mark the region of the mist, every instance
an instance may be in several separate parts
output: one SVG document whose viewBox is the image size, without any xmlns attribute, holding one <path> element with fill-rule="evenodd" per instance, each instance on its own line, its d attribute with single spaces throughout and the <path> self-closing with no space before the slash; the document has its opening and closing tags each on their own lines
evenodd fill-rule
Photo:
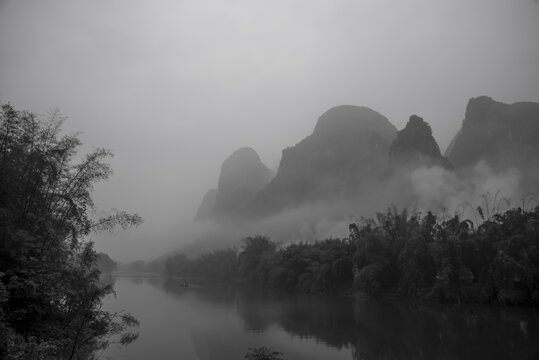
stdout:
<svg viewBox="0 0 539 360">
<path fill-rule="evenodd" d="M 112 162 L 113 178 L 95 187 L 94 198 L 99 212 L 114 208 L 141 214 L 145 223 L 138 228 L 93 236 L 97 249 L 120 261 L 156 258 L 206 235 L 192 220 L 204 192 L 216 185 L 220 165 L 226 156 L 242 146 L 252 146 L 268 166 L 277 170 L 283 148 L 294 145 L 310 133 L 317 118 L 330 107 L 342 104 L 366 105 L 385 115 L 400 130 L 410 115 L 418 112 L 428 121 L 442 150 L 460 128 L 467 100 L 484 93 L 502 102 L 539 101 L 539 46 L 535 35 L 539 33 L 539 8 L 536 1 L 479 0 L 435 3 L 417 0 L 400 4 L 374 1 L 302 1 L 296 2 L 220 1 L 28 1 L 0 0 L 0 100 L 45 116 L 56 107 L 67 117 L 66 132 L 80 131 L 86 153 L 96 147 L 108 147 L 116 154 Z M 392 204 L 401 204 L 391 189 L 355 202 L 317 205 L 304 209 L 291 209 L 261 223 L 254 223 L 229 235 L 236 238 L 254 233 L 265 233 L 279 239 L 296 232 L 299 239 L 346 235 L 348 219 L 368 216 Z M 468 183 L 462 184 L 451 174 L 440 168 L 417 169 L 409 176 L 411 191 L 418 195 L 418 208 L 439 207 L 455 208 L 487 191 L 502 191 L 503 197 L 514 198 L 519 178 L 518 172 L 495 174 L 479 163 Z"/>
<path fill-rule="evenodd" d="M 0 0 L 0 359 L 167 359 L 334 360 L 429 359 L 466 360 L 539 359 L 539 0 L 378 1 L 374 0 L 47 0 Z"/>
<path fill-rule="evenodd" d="M 348 238 L 350 223 L 363 224 L 365 220 L 375 218 L 378 213 L 383 213 L 390 209 L 400 211 L 406 210 L 411 214 L 425 214 L 429 211 L 441 216 L 451 217 L 457 214 L 462 219 L 470 220 L 477 226 L 483 222 L 476 208 L 481 207 L 485 217 L 507 210 L 513 206 L 521 206 L 529 210 L 537 205 L 537 196 L 522 190 L 522 175 L 518 169 L 513 168 L 502 171 L 494 171 L 483 159 L 471 168 L 461 173 L 439 166 L 402 167 L 395 169 L 383 183 L 372 183 L 364 187 L 361 195 L 339 200 L 313 202 L 289 208 L 267 217 L 253 221 L 208 221 L 200 223 L 194 223 L 184 229 L 192 241 L 181 245 L 170 254 L 179 253 L 195 256 L 218 249 L 233 248 L 240 250 L 243 246 L 242 239 L 254 235 L 267 236 L 281 246 L 299 242 L 311 242 L 334 238 Z"/>
</svg>

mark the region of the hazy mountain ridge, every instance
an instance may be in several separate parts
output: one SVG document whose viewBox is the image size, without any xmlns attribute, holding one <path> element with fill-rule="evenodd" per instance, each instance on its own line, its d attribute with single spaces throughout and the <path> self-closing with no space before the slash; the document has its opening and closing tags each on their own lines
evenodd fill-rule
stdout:
<svg viewBox="0 0 539 360">
<path fill-rule="evenodd" d="M 431 166 L 438 165 L 447 168 L 451 168 L 449 161 L 441 154 L 439 146 L 433 136 L 431 126 L 417 115 L 412 115 L 403 129 L 398 132 L 396 138 L 391 145 L 389 152 L 390 159 L 394 165 L 419 166 Z"/>
<path fill-rule="evenodd" d="M 322 200 L 335 200 L 360 193 L 364 183 L 383 176 L 387 170 L 387 157 L 389 146 L 395 137 L 396 129 L 384 116 L 368 108 L 348 105 L 331 108 L 319 118 L 312 134 L 294 146 L 284 150 L 278 171 L 274 179 L 260 191 L 249 207 L 249 214 L 257 216 L 267 216 L 286 209 Z"/>
<path fill-rule="evenodd" d="M 496 171 L 504 171 L 508 169 L 514 169 L 520 173 L 521 181 L 520 187 L 523 193 L 536 193 L 539 189 L 537 182 L 539 175 L 539 169 L 537 169 L 537 159 L 539 155 L 539 103 L 527 102 L 518 102 L 511 104 L 498 102 L 487 96 L 480 96 L 469 100 L 461 129 L 448 148 L 446 155 L 454 166 L 459 169 L 466 169 L 472 167 L 480 161 L 484 161 Z"/>
<path fill-rule="evenodd" d="M 433 172 L 450 180 L 453 193 L 460 191 L 459 182 L 482 182 L 476 174 L 466 175 L 466 168 L 481 172 L 484 168 L 474 169 L 479 163 L 486 162 L 487 170 L 499 173 L 516 168 L 525 172 L 524 179 L 518 179 L 528 191 L 537 189 L 535 182 L 539 175 L 533 164 L 539 152 L 539 103 L 521 102 L 510 105 L 495 101 L 482 95 L 469 101 L 462 127 L 449 145 L 444 158 L 432 133 L 430 125 L 417 115 L 412 115 L 404 128 L 398 131 L 386 117 L 366 107 L 343 105 L 329 109 L 317 121 L 313 133 L 294 146 L 284 149 L 277 173 L 272 180 L 254 150 L 241 149 L 223 163 L 218 189 L 215 193 L 215 203 L 209 219 L 224 218 L 236 220 L 263 219 L 288 210 L 319 203 L 332 203 L 357 201 L 366 191 L 370 197 L 382 196 L 380 201 L 393 201 L 398 204 L 402 199 L 395 187 L 402 189 L 406 182 L 414 184 L 425 171 L 431 176 Z M 206 194 L 196 218 L 202 219 L 203 210 L 213 202 L 212 194 Z M 406 203 L 415 200 L 407 198 Z"/>
<path fill-rule="evenodd" d="M 208 191 L 204 197 L 194 220 L 224 219 L 232 216 L 250 202 L 258 191 L 271 180 L 273 173 L 267 166 L 263 164 L 258 154 L 251 148 L 245 147 L 237 150 L 222 163 L 217 189 L 212 189 Z"/>
<path fill-rule="evenodd" d="M 461 168 L 472 166 L 479 160 L 486 160 L 492 166 L 496 168 L 517 165 L 522 160 L 526 161 L 531 159 L 539 149 L 539 103 L 527 102 L 518 102 L 510 105 L 496 101 L 486 96 L 469 99 L 462 128 L 452 141 L 452 146 L 448 147 L 446 155 L 456 167 Z"/>
</svg>

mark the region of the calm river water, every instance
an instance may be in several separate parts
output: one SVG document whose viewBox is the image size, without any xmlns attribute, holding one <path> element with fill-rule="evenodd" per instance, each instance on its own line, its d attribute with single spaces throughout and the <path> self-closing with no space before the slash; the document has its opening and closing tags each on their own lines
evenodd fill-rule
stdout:
<svg viewBox="0 0 539 360">
<path fill-rule="evenodd" d="M 539 311 L 531 309 L 475 306 L 461 307 L 449 305 L 422 307 L 375 301 L 357 302 L 347 298 L 263 292 L 236 285 L 217 283 L 194 283 L 192 287 L 182 288 L 180 279 L 132 277 L 114 277 L 117 298 L 108 298 L 104 306 L 111 311 L 127 310 L 140 321 L 140 338 L 127 347 L 113 345 L 99 355 L 100 359 L 123 359 L 242 360 L 249 347 L 264 346 L 282 352 L 285 359 L 360 359 L 369 360 L 412 359 L 474 359 L 539 359 Z"/>
</svg>

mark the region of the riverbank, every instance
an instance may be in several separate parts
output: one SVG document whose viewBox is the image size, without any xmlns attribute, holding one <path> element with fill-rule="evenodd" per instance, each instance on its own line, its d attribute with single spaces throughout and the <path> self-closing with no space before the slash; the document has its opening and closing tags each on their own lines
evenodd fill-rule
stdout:
<svg viewBox="0 0 539 360">
<path fill-rule="evenodd" d="M 312 294 L 338 293 L 353 294 L 359 292 L 375 298 L 391 292 L 393 296 L 423 302 L 474 303 L 539 306 L 539 207 L 529 210 L 514 208 L 498 214 L 490 214 L 479 226 L 456 215 L 451 217 L 414 213 L 392 209 L 360 224 L 350 224 L 350 237 L 343 239 L 329 239 L 312 243 L 291 244 L 281 247 L 261 235 L 243 239 L 244 245 L 240 252 L 231 249 L 217 250 L 192 259 L 183 254 L 177 254 L 165 260 L 165 270 L 167 274 L 187 277 L 200 276 L 222 279 L 238 278 L 263 287 Z"/>
</svg>

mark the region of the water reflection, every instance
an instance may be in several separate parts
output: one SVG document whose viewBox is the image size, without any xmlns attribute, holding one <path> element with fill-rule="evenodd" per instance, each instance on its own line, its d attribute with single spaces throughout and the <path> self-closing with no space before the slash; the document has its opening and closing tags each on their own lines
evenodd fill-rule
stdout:
<svg viewBox="0 0 539 360">
<path fill-rule="evenodd" d="M 316 358 L 320 344 L 346 358 L 367 360 L 400 359 L 539 359 L 539 317 L 537 311 L 533 309 L 474 306 L 412 306 L 408 304 L 372 301 L 356 302 L 347 298 L 312 296 L 255 290 L 238 284 L 198 282 L 187 288 L 181 286 L 183 279 L 151 278 L 127 278 L 131 283 L 156 289 L 157 293 L 174 298 L 175 303 L 187 306 L 193 317 L 190 327 L 191 339 L 199 359 L 221 358 L 226 359 L 241 358 L 247 347 L 255 345 L 249 342 L 265 339 L 289 359 Z M 302 341 L 301 349 L 295 345 L 298 340 Z"/>
</svg>

